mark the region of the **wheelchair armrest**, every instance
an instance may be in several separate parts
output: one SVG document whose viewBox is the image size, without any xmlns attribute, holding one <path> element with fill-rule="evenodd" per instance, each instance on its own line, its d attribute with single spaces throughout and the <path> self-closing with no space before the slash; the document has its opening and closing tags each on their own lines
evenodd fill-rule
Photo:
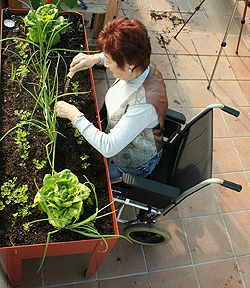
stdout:
<svg viewBox="0 0 250 288">
<path fill-rule="evenodd" d="M 179 123 L 184 124 L 186 123 L 186 119 L 185 115 L 181 113 L 176 111 L 169 108 L 167 110 L 166 117 L 167 119 L 172 120 Z"/>
<path fill-rule="evenodd" d="M 172 200 L 179 196 L 180 192 L 178 188 L 174 187 L 164 184 L 148 179 L 129 174 L 123 173 L 120 184 L 119 182 L 112 184 L 112 189 L 114 194 L 118 196 L 130 199 L 135 201 L 141 203 L 157 208 L 161 209 L 165 206 Z"/>
</svg>

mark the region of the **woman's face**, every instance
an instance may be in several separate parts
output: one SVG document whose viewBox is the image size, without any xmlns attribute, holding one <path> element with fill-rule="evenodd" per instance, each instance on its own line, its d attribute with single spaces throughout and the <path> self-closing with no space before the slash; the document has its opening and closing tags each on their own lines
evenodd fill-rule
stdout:
<svg viewBox="0 0 250 288">
<path fill-rule="evenodd" d="M 124 68 L 124 70 L 118 67 L 117 63 L 114 61 L 110 55 L 104 52 L 105 57 L 104 66 L 110 70 L 113 74 L 115 78 L 118 78 L 125 81 L 130 81 L 131 79 L 132 73 L 128 70 L 131 69 L 132 71 L 133 65 L 132 66 L 127 63 L 125 63 Z"/>
</svg>

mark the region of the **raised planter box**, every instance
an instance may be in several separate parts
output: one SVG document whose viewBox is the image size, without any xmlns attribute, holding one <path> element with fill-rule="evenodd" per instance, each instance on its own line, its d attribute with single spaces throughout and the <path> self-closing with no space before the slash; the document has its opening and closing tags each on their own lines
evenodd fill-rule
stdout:
<svg viewBox="0 0 250 288">
<path fill-rule="evenodd" d="M 106 246 L 102 239 L 90 239 L 84 240 L 49 243 L 46 257 L 66 255 L 93 252 L 92 257 L 86 272 L 85 277 L 92 277 L 95 273 L 119 237 L 105 238 L 108 244 L 108 248 L 106 252 L 103 252 Z M 12 286 L 17 286 L 21 284 L 21 279 L 22 259 L 38 258 L 43 256 L 45 246 L 44 242 L 39 244 L 26 245 L 7 247 L 0 247 L 0 254 Z M 95 106 L 97 120 L 99 128 L 101 129 L 94 84 L 92 71 L 90 68 L 89 72 Z M 104 166 L 107 183 L 107 196 L 110 202 L 113 200 L 106 159 L 102 157 L 104 162 Z M 112 214 L 112 220 L 113 230 L 115 235 L 119 235 L 115 213 Z M 26 13 L 29 10 L 20 9 L 11 9 L 11 14 Z M 83 26 L 83 31 L 86 47 L 88 51 L 88 46 L 85 29 Z M 1 22 L 1 33 L 0 37 L 2 38 L 3 20 Z M 99 175 L 98 173 L 92 177 L 98 179 Z M 111 210 L 114 212 L 114 204 L 111 204 Z M 1 12 L 1 19 L 3 19 L 3 10 Z M 74 15 L 74 11 L 66 14 Z M 81 20 L 84 24 L 83 18 Z M 12 178 L 15 175 L 11 175 Z"/>
</svg>

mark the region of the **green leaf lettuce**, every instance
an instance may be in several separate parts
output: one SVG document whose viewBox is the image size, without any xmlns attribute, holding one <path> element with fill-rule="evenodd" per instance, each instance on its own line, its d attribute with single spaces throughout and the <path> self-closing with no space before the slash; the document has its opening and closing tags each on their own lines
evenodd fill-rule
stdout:
<svg viewBox="0 0 250 288">
<path fill-rule="evenodd" d="M 55 175 L 46 174 L 43 181 L 43 186 L 37 193 L 34 200 L 34 204 L 38 205 L 40 210 L 47 213 L 49 221 L 56 229 L 61 229 L 68 225 L 77 221 L 84 211 L 84 206 L 83 201 L 88 199 L 91 191 L 89 187 L 84 184 L 80 183 L 76 175 L 73 174 L 68 168 L 58 173 L 53 174 Z"/>
<path fill-rule="evenodd" d="M 39 38 L 40 36 L 43 43 L 44 41 L 47 45 L 49 44 L 53 46 L 54 45 L 60 42 L 60 33 L 63 34 L 65 33 L 68 25 L 68 20 L 61 16 L 58 17 L 58 10 L 56 5 L 52 4 L 47 4 L 39 7 L 36 11 L 32 10 L 25 16 L 24 21 L 25 25 L 28 27 L 29 31 L 27 35 L 30 40 L 40 44 Z"/>
</svg>

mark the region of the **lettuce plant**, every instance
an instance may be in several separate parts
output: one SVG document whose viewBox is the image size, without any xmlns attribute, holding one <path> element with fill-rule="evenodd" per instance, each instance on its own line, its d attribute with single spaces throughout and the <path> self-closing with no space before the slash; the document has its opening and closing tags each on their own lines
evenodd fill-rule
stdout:
<svg viewBox="0 0 250 288">
<path fill-rule="evenodd" d="M 68 26 L 68 20 L 62 16 L 58 16 L 58 9 L 56 5 L 52 4 L 47 4 L 39 7 L 36 11 L 32 9 L 25 17 L 24 20 L 25 25 L 29 28 L 28 36 L 30 40 L 36 43 L 45 42 L 46 45 L 51 44 L 52 46 L 60 42 L 60 33 L 63 34 L 65 33 Z M 51 43 L 51 38 L 53 40 Z"/>
<path fill-rule="evenodd" d="M 43 182 L 43 186 L 37 193 L 34 200 L 34 204 L 38 206 L 41 211 L 47 213 L 49 222 L 51 224 L 57 229 L 61 229 L 68 225 L 77 221 L 84 212 L 84 200 L 88 199 L 91 191 L 89 187 L 85 184 L 80 183 L 76 175 L 74 175 L 70 170 L 66 169 L 62 171 L 53 175 L 47 174 L 44 178 Z"/>
<path fill-rule="evenodd" d="M 58 173 L 50 174 L 45 175 L 42 188 L 38 190 L 34 200 L 34 205 L 38 205 L 39 209 L 47 214 L 48 218 L 46 219 L 36 220 L 26 224 L 24 227 L 25 230 L 29 230 L 30 226 L 36 222 L 47 221 L 54 226 L 56 230 L 49 232 L 43 257 L 39 270 L 40 270 L 43 264 L 46 254 L 50 238 L 51 235 L 64 228 L 91 238 L 102 238 L 106 245 L 106 251 L 108 247 L 107 242 L 104 237 L 121 237 L 128 240 L 127 238 L 121 235 L 101 235 L 95 227 L 95 223 L 97 219 L 113 213 L 114 212 L 108 212 L 105 214 L 100 215 L 100 212 L 106 209 L 111 203 L 100 209 L 98 207 L 98 201 L 94 185 L 86 178 L 86 183 L 80 183 L 76 175 L 73 174 L 68 168 Z M 80 216 L 84 213 L 84 201 L 87 201 L 87 205 L 93 205 L 93 203 L 89 196 L 92 191 L 94 193 L 95 201 L 95 212 L 90 216 L 84 220 L 80 220 Z"/>
</svg>

